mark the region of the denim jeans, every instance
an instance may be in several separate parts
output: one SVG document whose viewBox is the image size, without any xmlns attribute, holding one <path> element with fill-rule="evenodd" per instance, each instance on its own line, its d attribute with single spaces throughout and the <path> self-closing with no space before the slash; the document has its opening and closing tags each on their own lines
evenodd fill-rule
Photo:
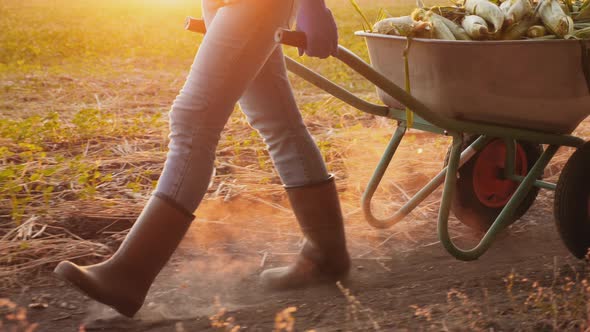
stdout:
<svg viewBox="0 0 590 332">
<path fill-rule="evenodd" d="M 274 33 L 278 27 L 287 27 L 296 9 L 294 0 L 241 0 L 236 3 L 217 9 L 213 9 L 214 0 L 203 0 L 203 12 L 208 30 L 198 51 L 185 83 L 173 104 L 169 114 L 170 122 L 169 149 L 166 162 L 155 193 L 171 199 L 183 209 L 192 212 L 197 208 L 207 189 L 212 173 L 217 145 L 224 126 L 238 101 L 251 126 L 259 132 L 267 146 L 271 157 L 284 185 L 289 186 L 301 186 L 326 180 L 328 175 L 322 156 L 303 122 L 292 92 L 287 76 L 281 47 L 274 42 Z"/>
</svg>

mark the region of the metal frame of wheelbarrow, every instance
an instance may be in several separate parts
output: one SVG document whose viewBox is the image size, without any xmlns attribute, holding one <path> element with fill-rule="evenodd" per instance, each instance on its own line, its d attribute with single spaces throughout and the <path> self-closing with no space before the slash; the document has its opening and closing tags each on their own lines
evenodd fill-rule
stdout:
<svg viewBox="0 0 590 332">
<path fill-rule="evenodd" d="M 399 124 L 362 196 L 362 207 L 366 220 L 374 227 L 383 229 L 395 225 L 411 212 L 428 196 L 444 183 L 442 198 L 439 210 L 437 231 L 440 241 L 448 252 L 458 259 L 467 261 L 476 259 L 486 252 L 499 232 L 509 224 L 512 216 L 533 186 L 554 190 L 556 185 L 538 179 L 560 146 L 578 147 L 585 143 L 583 139 L 571 135 L 553 134 L 524 129 L 452 119 L 438 114 L 388 79 L 359 57 L 344 47 L 338 46 L 336 58 L 415 113 L 412 127 L 424 131 L 452 137 L 452 146 L 447 165 L 392 216 L 380 220 L 372 214 L 371 200 L 407 130 L 406 111 L 370 103 L 358 97 L 319 74 L 285 55 L 287 69 L 298 76 L 335 97 L 363 112 L 396 120 Z M 467 250 L 456 247 L 449 234 L 448 222 L 451 202 L 455 189 L 458 169 L 494 138 L 501 138 L 506 143 L 506 166 L 504 170 L 504 178 L 521 183 L 476 247 Z M 520 140 L 548 145 L 525 177 L 515 174 L 516 140 Z M 306 36 L 300 32 L 281 30 L 276 33 L 276 41 L 286 45 L 306 48 Z M 187 30 L 204 33 L 205 27 L 201 20 L 189 18 L 186 25 Z M 462 152 L 463 133 L 480 135 L 467 149 Z"/>
</svg>

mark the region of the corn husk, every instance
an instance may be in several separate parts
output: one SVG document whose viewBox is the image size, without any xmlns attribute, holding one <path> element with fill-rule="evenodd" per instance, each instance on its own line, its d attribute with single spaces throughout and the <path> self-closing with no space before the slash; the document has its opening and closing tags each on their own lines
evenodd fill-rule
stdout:
<svg viewBox="0 0 590 332">
<path fill-rule="evenodd" d="M 566 3 L 560 2 L 560 6 L 566 15 L 572 16 L 571 15 L 571 11 L 569 7 Z"/>
<path fill-rule="evenodd" d="M 502 2 L 499 6 L 503 13 L 504 13 L 505 17 L 507 17 L 509 11 L 512 5 L 512 4 L 510 0 L 509 0 Z"/>
<path fill-rule="evenodd" d="M 545 36 L 534 38 L 536 40 L 554 40 L 559 38 L 558 36 L 554 35 L 547 35 Z"/>
<path fill-rule="evenodd" d="M 426 9 L 455 22 L 460 22 L 467 15 L 468 15 L 466 10 L 464 7 L 450 6 L 434 6 L 436 7 L 426 8 Z"/>
<path fill-rule="evenodd" d="M 579 39 L 590 39 L 590 27 L 575 31 L 571 36 L 572 37 Z"/>
<path fill-rule="evenodd" d="M 437 14 L 433 13 L 433 17 L 440 20 L 444 23 L 454 36 L 457 40 L 471 40 L 470 36 L 469 36 L 463 28 L 453 21 Z"/>
<path fill-rule="evenodd" d="M 434 38 L 444 40 L 455 40 L 457 39 L 453 33 L 441 18 L 440 16 L 436 15 L 430 15 L 429 20 L 433 26 L 433 34 Z"/>
<path fill-rule="evenodd" d="M 418 8 L 409 16 L 388 19 L 377 23 L 374 27 L 374 31 L 388 34 L 448 40 L 492 40 L 501 39 L 505 40 L 534 39 L 590 39 L 590 0 L 500 0 L 496 6 L 492 0 L 463 0 L 464 6 L 425 7 L 422 0 L 416 0 Z"/>
<path fill-rule="evenodd" d="M 385 34 L 400 35 L 404 36 L 409 34 L 413 29 L 415 21 L 408 16 L 401 17 L 397 17 L 389 18 L 379 21 L 373 25 L 372 31 L 378 33 Z"/>
<path fill-rule="evenodd" d="M 527 29 L 526 36 L 530 38 L 538 38 L 547 35 L 547 30 L 544 26 L 540 25 L 534 25 Z"/>
<path fill-rule="evenodd" d="M 575 19 L 578 20 L 590 19 L 590 1 L 586 1 L 584 5 L 581 7 L 579 12 L 576 16 Z"/>
<path fill-rule="evenodd" d="M 465 17 L 462 23 L 462 27 L 471 38 L 477 40 L 485 39 L 490 35 L 489 28 L 486 21 L 482 18 L 476 15 L 470 15 Z"/>
<path fill-rule="evenodd" d="M 457 24 L 451 20 L 439 15 L 431 10 L 427 11 L 423 9 L 417 9 L 412 12 L 411 16 L 413 20 L 420 21 L 427 21 L 432 23 L 433 27 L 433 34 L 434 38 L 438 39 L 449 40 L 469 40 L 471 39 L 467 33 Z"/>
<path fill-rule="evenodd" d="M 572 11 L 573 13 L 573 7 L 576 0 L 562 0 L 567 7 L 568 7 L 567 12 L 571 13 Z"/>
<path fill-rule="evenodd" d="M 372 31 L 377 33 L 402 36 L 430 37 L 432 28 L 430 23 L 426 22 L 419 22 L 414 20 L 409 16 L 404 16 L 402 17 L 394 17 L 385 19 L 378 22 L 374 25 Z"/>
<path fill-rule="evenodd" d="M 414 31 L 412 35 L 411 34 L 412 37 L 421 38 L 426 38 L 430 39 L 433 38 L 433 29 L 434 31 L 432 24 L 428 22 L 418 22 L 416 26 L 414 27 Z"/>
<path fill-rule="evenodd" d="M 519 21 L 526 16 L 531 14 L 533 11 L 532 3 L 528 0 L 515 0 L 511 6 L 506 16 L 506 24 L 509 26 Z"/>
<path fill-rule="evenodd" d="M 417 8 L 411 13 L 410 18 L 415 21 L 428 21 L 430 16 L 431 11 L 423 8 Z"/>
<path fill-rule="evenodd" d="M 539 9 L 539 14 L 545 26 L 554 34 L 562 38 L 568 35 L 572 35 L 574 31 L 574 26 L 573 19 L 565 13 L 559 4 L 558 0 L 544 0 Z"/>
<path fill-rule="evenodd" d="M 493 29 L 492 33 L 497 33 L 502 29 L 504 22 L 504 14 L 500 8 L 491 2 L 487 0 L 465 0 L 465 6 L 466 10 L 472 15 L 476 15 L 481 17 L 487 21 L 487 22 L 491 23 L 494 29 Z"/>
<path fill-rule="evenodd" d="M 432 38 L 444 40 L 457 40 L 452 33 L 441 20 L 437 18 L 433 18 L 433 13 L 425 9 L 419 8 L 414 10 L 410 16 L 413 20 L 423 22 L 429 22 L 432 26 Z"/>
<path fill-rule="evenodd" d="M 539 24 L 539 18 L 535 16 L 531 15 L 526 17 L 512 25 L 503 33 L 502 38 L 504 40 L 516 40 L 521 39 L 526 36 L 528 29 L 535 25 Z"/>
</svg>

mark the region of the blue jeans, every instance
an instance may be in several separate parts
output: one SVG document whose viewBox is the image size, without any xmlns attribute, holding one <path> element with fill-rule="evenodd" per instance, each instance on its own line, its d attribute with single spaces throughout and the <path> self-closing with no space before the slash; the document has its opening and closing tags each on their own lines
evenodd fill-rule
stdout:
<svg viewBox="0 0 590 332">
<path fill-rule="evenodd" d="M 322 156 L 303 122 L 292 92 L 287 76 L 281 47 L 274 42 L 274 33 L 278 27 L 287 27 L 296 9 L 293 0 L 241 0 L 237 3 L 218 9 L 213 8 L 214 0 L 203 0 L 203 11 L 208 30 L 196 56 L 184 86 L 175 100 L 169 115 L 170 121 L 169 150 L 163 172 L 155 192 L 170 199 L 189 212 L 195 211 L 206 192 L 212 174 L 216 148 L 223 128 L 238 101 L 251 126 L 259 132 L 267 145 L 271 158 L 285 186 L 301 186 L 326 180 L 328 175 Z"/>
</svg>

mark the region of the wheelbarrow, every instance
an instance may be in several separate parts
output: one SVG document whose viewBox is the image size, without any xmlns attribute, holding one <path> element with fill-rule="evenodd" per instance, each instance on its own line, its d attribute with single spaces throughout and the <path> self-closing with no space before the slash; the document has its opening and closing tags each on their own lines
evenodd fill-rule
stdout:
<svg viewBox="0 0 590 332">
<path fill-rule="evenodd" d="M 567 40 L 521 41 L 446 41 L 403 37 L 357 32 L 357 36 L 366 38 L 371 65 L 340 45 L 336 58 L 375 85 L 382 105 L 371 103 L 360 98 L 289 57 L 285 57 L 287 69 L 310 83 L 363 112 L 396 120 L 397 127 L 362 197 L 362 207 L 365 218 L 372 227 L 385 229 L 398 223 L 439 187 L 443 185 L 437 228 L 439 239 L 446 250 L 457 259 L 468 261 L 478 259 L 490 247 L 498 233 L 525 214 L 535 200 L 540 189 L 555 190 L 554 209 L 556 225 L 561 238 L 571 253 L 578 258 L 585 257 L 590 247 L 590 142 L 571 134 L 590 113 L 590 41 Z M 453 137 L 443 169 L 391 216 L 381 219 L 373 215 L 370 202 L 409 126 L 422 131 Z M 484 233 L 477 245 L 469 249 L 459 248 L 450 238 L 448 222 L 451 210 L 460 222 Z M 564 167 L 556 184 L 541 180 L 544 170 L 561 146 L 577 148 Z M 277 43 L 305 48 L 306 38 L 304 33 L 280 29 L 276 34 Z M 188 17 L 186 30 L 205 33 L 204 21 Z"/>
</svg>

